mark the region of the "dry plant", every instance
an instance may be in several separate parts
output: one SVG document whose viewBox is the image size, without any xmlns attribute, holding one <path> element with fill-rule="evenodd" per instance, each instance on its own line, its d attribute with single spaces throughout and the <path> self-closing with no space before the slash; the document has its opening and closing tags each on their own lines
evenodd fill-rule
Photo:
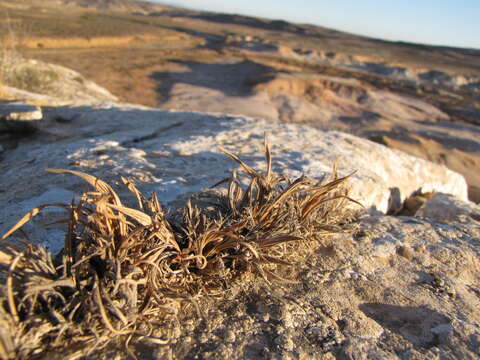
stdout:
<svg viewBox="0 0 480 360">
<path fill-rule="evenodd" d="M 0 43 L 0 96 L 3 96 L 3 86 L 9 82 L 14 75 L 13 75 L 15 67 L 22 58 L 22 57 L 19 51 L 19 47 L 21 43 L 20 35 L 22 32 L 18 24 L 13 23 L 8 14 L 4 20 L 3 18 L 2 25 Z"/>
<path fill-rule="evenodd" d="M 228 195 L 219 198 L 214 212 L 208 212 L 188 202 L 181 212 L 181 221 L 167 218 L 155 193 L 147 200 L 130 181 L 122 177 L 123 182 L 136 198 L 139 209 L 126 207 L 112 187 L 100 179 L 78 171 L 47 169 L 51 172 L 79 176 L 94 188 L 69 204 L 47 204 L 32 210 L 1 238 L 7 238 L 47 206 L 59 206 L 67 211 L 64 249 L 56 257 L 37 245 L 28 244 L 21 251 L 5 244 L 0 254 L 4 275 L 0 311 L 0 357 L 5 358 L 47 357 L 54 353 L 61 353 L 63 358 L 77 358 L 95 353 L 109 345 L 120 347 L 134 357 L 132 344 L 143 341 L 155 344 L 166 344 L 170 341 L 167 329 L 175 324 L 186 307 L 206 295 L 216 294 L 240 275 L 249 272 L 263 277 L 268 281 L 283 281 L 274 268 L 291 265 L 289 257 L 300 244 L 314 242 L 316 237 L 339 230 L 349 214 L 345 204 L 351 200 L 343 186 L 348 177 L 338 178 L 335 171 L 330 180 L 316 183 L 304 177 L 291 181 L 273 172 L 269 147 L 265 140 L 266 170 L 260 174 L 227 150 L 220 149 L 238 163 L 248 179 L 248 186 L 243 186 L 236 171 L 218 184 L 228 184 Z"/>
</svg>

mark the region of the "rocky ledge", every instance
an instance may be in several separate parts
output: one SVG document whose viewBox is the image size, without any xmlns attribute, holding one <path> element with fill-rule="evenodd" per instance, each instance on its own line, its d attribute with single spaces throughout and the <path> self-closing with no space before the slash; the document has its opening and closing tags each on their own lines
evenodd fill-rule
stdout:
<svg viewBox="0 0 480 360">
<path fill-rule="evenodd" d="M 84 171 L 113 183 L 122 175 L 134 180 L 144 193 L 156 190 L 162 203 L 173 209 L 191 195 L 209 187 L 225 177 L 238 165 L 219 151 L 219 145 L 237 154 L 254 168 L 264 169 L 263 139 L 266 132 L 272 149 L 274 171 L 292 176 L 304 174 L 319 179 L 330 174 L 335 163 L 340 175 L 350 175 L 351 197 L 361 202 L 367 209 L 357 221 L 355 232 L 323 239 L 289 274 L 296 282 L 287 286 L 267 283 L 258 279 L 229 290 L 214 306 L 206 306 L 204 315 L 208 325 L 194 320 L 183 325 L 170 343 L 145 353 L 146 357 L 203 358 L 269 358 L 434 359 L 475 358 L 480 355 L 480 224 L 477 220 L 478 208 L 467 201 L 467 186 L 462 176 L 446 168 L 341 132 L 323 132 L 309 127 L 236 116 L 167 111 L 127 105 L 92 104 L 87 105 L 44 108 L 44 117 L 35 135 L 21 140 L 16 148 L 4 151 L 0 164 L 0 232 L 3 233 L 27 211 L 41 203 L 67 201 L 86 188 L 77 178 L 45 173 L 45 167 Z M 398 213 L 405 199 L 416 193 L 443 193 L 459 210 L 439 216 L 431 209 L 445 206 L 442 197 L 433 196 L 418 214 L 432 217 L 388 216 L 384 213 Z M 60 249 L 65 231 L 57 224 L 46 228 L 39 226 L 58 215 L 51 212 L 40 216 L 28 225 L 32 241 L 39 241 L 55 252 Z"/>
<path fill-rule="evenodd" d="M 32 131 L 36 129 L 34 122 L 42 119 L 42 112 L 40 107 L 20 101 L 0 101 L 0 132 L 10 132 L 19 133 Z"/>
</svg>

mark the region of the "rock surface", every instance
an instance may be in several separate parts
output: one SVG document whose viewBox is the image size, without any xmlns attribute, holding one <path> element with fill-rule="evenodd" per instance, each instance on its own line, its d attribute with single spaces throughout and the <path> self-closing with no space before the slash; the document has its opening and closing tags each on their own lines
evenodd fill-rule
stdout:
<svg viewBox="0 0 480 360">
<path fill-rule="evenodd" d="M 165 346 L 144 347 L 137 349 L 140 358 L 285 359 L 473 359 L 479 357 L 480 341 L 480 223 L 469 217 L 462 216 L 445 223 L 431 218 L 393 217 L 372 211 L 370 216 L 366 212 L 353 226 L 354 231 L 321 239 L 312 249 L 299 252 L 296 268 L 279 268 L 278 275 L 295 280 L 291 285 L 269 284 L 260 278 L 246 278 L 232 285 L 220 299 L 200 299 L 204 321 L 188 314 L 174 330 L 172 342 Z M 50 167 L 84 171 L 113 183 L 122 175 L 132 178 L 143 192 L 157 191 L 162 203 L 175 207 L 186 197 L 215 183 L 226 176 L 237 164 L 218 150 L 218 144 L 232 151 L 254 168 L 264 169 L 263 132 L 267 133 L 271 144 L 274 170 L 291 176 L 306 175 L 317 178 L 330 174 L 333 162 L 337 161 L 340 176 L 356 172 L 351 178 L 352 196 L 366 205 L 385 212 L 399 205 L 403 199 L 418 190 L 443 192 L 454 195 L 458 204 L 467 199 L 467 187 L 463 177 L 443 167 L 350 135 L 338 132 L 324 132 L 304 126 L 276 123 L 260 119 L 213 114 L 163 111 L 135 106 L 94 103 L 88 105 L 45 108 L 46 119 L 38 135 L 21 140 L 17 148 L 5 150 L 0 161 L 0 230 L 2 234 L 28 210 L 43 203 L 65 202 L 89 187 L 75 177 L 45 173 L 44 168 Z M 65 216 L 50 210 L 36 217 L 26 228 L 32 241 L 39 241 L 55 252 L 61 248 L 65 230 L 58 224 L 44 228 L 39 226 Z M 113 357 L 105 352 L 95 356 L 100 359 Z"/>
<path fill-rule="evenodd" d="M 375 141 L 387 146 L 436 163 L 442 164 L 464 176 L 469 184 L 469 199 L 480 203 L 480 173 L 476 170 L 480 165 L 480 147 L 477 110 L 473 109 L 474 100 L 468 101 L 468 105 L 456 106 L 455 111 L 446 112 L 444 106 L 423 96 L 424 90 L 404 91 L 421 85 L 401 80 L 401 85 L 389 89 L 380 84 L 382 77 L 375 76 L 371 79 L 362 71 L 344 75 L 313 72 L 297 66 L 285 66 L 272 60 L 267 63 L 246 60 L 242 58 L 235 61 L 230 59 L 207 63 L 186 61 L 176 63 L 174 69 L 167 67 L 162 71 L 155 72 L 153 76 L 158 82 L 157 106 L 168 109 L 180 109 L 194 111 L 213 111 L 221 113 L 232 113 L 278 121 L 306 124 L 324 130 L 337 130 Z M 469 122 L 459 121 L 457 114 L 468 114 Z M 434 91 L 440 94 L 450 94 L 451 88 Z M 324 54 L 326 62 L 342 65 Z M 309 60 L 300 55 L 301 63 Z M 325 63 L 317 59 L 312 62 L 319 64 Z"/>
<path fill-rule="evenodd" d="M 464 178 L 442 166 L 425 161 L 348 134 L 337 132 L 324 132 L 304 126 L 271 122 L 252 118 L 196 113 L 163 111 L 140 107 L 99 104 L 95 107 L 60 107 L 45 110 L 51 122 L 45 124 L 40 135 L 20 144 L 17 149 L 6 152 L 0 167 L 0 204 L 4 204 L 4 216 L 1 220 L 0 228 L 4 230 L 29 209 L 40 204 L 32 200 L 52 190 L 78 192 L 85 187 L 81 179 L 45 173 L 44 168 L 56 168 L 78 170 L 92 174 L 110 182 L 118 182 L 120 174 L 138 182 L 144 192 L 156 191 L 163 203 L 174 206 L 189 195 L 211 186 L 228 175 L 230 170 L 238 165 L 217 149 L 220 145 L 236 153 L 254 168 L 264 169 L 263 134 L 267 132 L 272 148 L 274 170 L 292 177 L 303 174 L 318 179 L 329 175 L 335 162 L 342 177 L 351 173 L 351 196 L 368 208 L 373 207 L 383 212 L 400 207 L 403 200 L 417 190 L 451 193 L 461 199 L 467 199 L 467 188 Z"/>
<path fill-rule="evenodd" d="M 85 78 L 77 72 L 65 67 L 36 60 L 19 60 L 10 71 L 12 74 L 12 80 L 5 82 L 14 88 L 5 87 L 6 97 L 11 97 L 22 96 L 22 91 L 17 91 L 16 87 L 28 92 L 32 92 L 41 94 L 45 96 L 50 96 L 58 99 L 75 100 L 84 99 L 100 101 L 117 101 L 117 98 L 104 88 Z"/>
<path fill-rule="evenodd" d="M 42 111 L 40 107 L 23 102 L 0 102 L 0 132 L 17 132 L 30 131 L 35 129 L 35 122 L 43 118 Z"/>
<path fill-rule="evenodd" d="M 421 217 L 428 217 L 443 220 L 451 220 L 459 216 L 469 216 L 476 220 L 480 220 L 480 206 L 476 205 L 475 203 L 463 201 L 449 194 L 439 193 L 434 195 L 431 199 L 425 202 L 414 215 Z"/>
<path fill-rule="evenodd" d="M 480 280 L 479 249 L 480 223 L 471 220 L 455 223 L 445 223 L 434 220 L 421 220 L 409 217 L 369 216 L 360 220 L 360 227 L 355 235 L 341 235 L 331 239 L 324 239 L 320 247 L 308 257 L 308 261 L 300 260 L 293 277 L 299 281 L 295 284 L 281 285 L 268 285 L 262 280 L 251 281 L 248 288 L 232 290 L 225 300 L 213 304 L 205 315 L 209 326 L 192 326 L 193 322 L 187 322 L 171 348 L 158 348 L 153 356 L 180 358 L 246 359 L 476 359 L 480 354 L 480 295 L 477 287 Z"/>
</svg>

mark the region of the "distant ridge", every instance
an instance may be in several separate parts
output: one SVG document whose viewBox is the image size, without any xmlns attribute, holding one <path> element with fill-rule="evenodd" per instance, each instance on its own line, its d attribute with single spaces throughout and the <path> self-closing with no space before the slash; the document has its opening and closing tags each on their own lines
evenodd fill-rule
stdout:
<svg viewBox="0 0 480 360">
<path fill-rule="evenodd" d="M 85 8 L 89 9 L 104 10 L 114 11 L 129 12 L 146 13 L 170 9 L 172 8 L 168 6 L 146 1 L 128 0 L 63 0 L 63 4 L 67 5 Z"/>
</svg>

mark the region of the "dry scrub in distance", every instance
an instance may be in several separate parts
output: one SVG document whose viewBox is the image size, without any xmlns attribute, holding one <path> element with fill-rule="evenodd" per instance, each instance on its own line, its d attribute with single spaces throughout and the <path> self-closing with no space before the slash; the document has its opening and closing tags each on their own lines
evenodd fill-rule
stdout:
<svg viewBox="0 0 480 360">
<path fill-rule="evenodd" d="M 220 149 L 238 163 L 248 179 L 248 185 L 244 187 L 236 171 L 216 185 L 227 184 L 228 190 L 223 197 L 219 195 L 212 212 L 195 206 L 189 201 L 177 217 L 167 218 L 155 193 L 147 200 L 130 181 L 122 177 L 123 182 L 136 198 L 138 209 L 126 207 L 111 186 L 99 179 L 78 171 L 47 169 L 51 172 L 79 176 L 94 188 L 70 204 L 48 204 L 32 210 L 1 238 L 7 238 L 47 206 L 60 206 L 68 213 L 64 249 L 56 256 L 37 245 L 29 244 L 20 250 L 8 245 L 3 246 L 0 256 L 3 278 L 0 312 L 0 356 L 5 359 L 12 358 L 48 357 L 52 353 L 62 354 L 62 358 L 77 358 L 95 353 L 109 345 L 122 348 L 133 356 L 133 344 L 139 341 L 166 345 L 170 340 L 166 331 L 159 337 L 158 328 L 169 328 L 178 322 L 179 314 L 203 296 L 216 294 L 245 272 L 257 274 L 268 281 L 287 281 L 275 273 L 275 267 L 292 265 L 288 257 L 303 244 L 313 243 L 320 237 L 340 230 L 352 213 L 345 207 L 350 200 L 343 185 L 348 177 L 338 178 L 335 169 L 329 181 L 315 182 L 303 176 L 293 181 L 273 173 L 269 146 L 265 140 L 266 171 L 261 173 L 253 169 L 227 150 Z"/>
</svg>

